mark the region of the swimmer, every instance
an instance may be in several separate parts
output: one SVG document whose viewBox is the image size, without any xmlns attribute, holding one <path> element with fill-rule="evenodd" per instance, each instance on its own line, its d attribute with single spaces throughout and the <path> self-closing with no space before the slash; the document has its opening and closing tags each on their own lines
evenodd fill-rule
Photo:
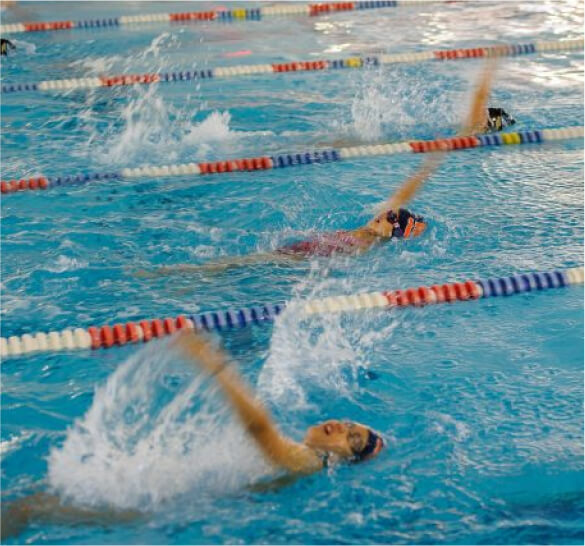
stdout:
<svg viewBox="0 0 585 546">
<path fill-rule="evenodd" d="M 503 129 L 516 123 L 516 120 L 506 112 L 503 108 L 489 107 L 488 109 L 486 125 L 485 132 L 501 131 Z"/>
<path fill-rule="evenodd" d="M 15 51 L 16 47 L 11 41 L 7 40 L 9 39 L 0 38 L 0 55 L 5 56 L 7 56 L 9 48 Z"/>
<path fill-rule="evenodd" d="M 190 363 L 199 368 L 217 382 L 236 415 L 265 458 L 281 476 L 275 484 L 285 484 L 301 476 L 314 473 L 335 464 L 364 462 L 377 456 L 386 445 L 379 433 L 364 425 L 351 421 L 331 420 L 309 427 L 303 440 L 298 442 L 283 435 L 278 429 L 267 409 L 256 399 L 230 363 L 227 355 L 212 345 L 208 338 L 191 330 L 182 330 L 172 343 Z M 44 522 L 54 524 L 80 524 L 103 525 L 130 523 L 149 516 L 136 510 L 125 510 L 86 508 L 64 503 L 58 496 L 45 493 L 36 493 L 3 506 L 1 536 L 2 540 L 21 533 L 26 526 L 33 522 Z M 262 486 L 253 489 L 262 492 Z"/>
<path fill-rule="evenodd" d="M 380 435 L 369 427 L 355 422 L 339 420 L 329 420 L 308 428 L 304 438 L 300 443 L 283 435 L 278 429 L 267 410 L 253 395 L 230 364 L 226 355 L 214 347 L 206 337 L 191 330 L 183 330 L 177 336 L 175 344 L 188 359 L 215 380 L 219 385 L 235 413 L 264 456 L 276 469 L 295 475 L 304 475 L 314 473 L 332 464 L 344 462 L 351 463 L 362 462 L 377 456 L 386 444 Z"/>
<path fill-rule="evenodd" d="M 506 112 L 503 108 L 489 107 L 486 111 L 484 126 L 480 130 L 481 133 L 494 132 L 500 131 L 507 127 L 515 124 L 516 123 L 515 119 Z M 355 139 L 346 138 L 336 140 L 331 143 L 318 143 L 317 146 L 322 147 L 331 146 L 334 148 L 359 146 L 364 144 L 363 140 L 355 138 Z"/>
<path fill-rule="evenodd" d="M 181 264 L 159 268 L 154 272 L 138 271 L 134 274 L 140 278 L 149 278 L 167 275 L 194 272 L 219 272 L 230 268 L 263 263 L 290 264 L 313 257 L 332 257 L 338 255 L 358 256 L 375 246 L 393 239 L 414 238 L 420 236 L 426 228 L 426 223 L 422 216 L 416 215 L 399 206 L 403 200 L 398 198 L 399 195 L 409 196 L 435 170 L 441 159 L 436 157 L 426 159 L 423 165 L 388 202 L 388 207 L 365 225 L 353 230 L 343 230 L 319 234 L 310 239 L 293 243 L 280 247 L 273 252 L 252 254 L 247 256 L 233 257 L 201 265 Z"/>
<path fill-rule="evenodd" d="M 414 196 L 423 184 L 435 171 L 445 157 L 445 152 L 435 152 L 428 155 L 421 166 L 383 205 L 376 216 L 365 225 L 352 230 L 343 230 L 316 235 L 310 239 L 283 246 L 272 252 L 253 254 L 247 256 L 233 257 L 201 265 L 181 264 L 170 266 L 164 266 L 153 272 L 143 270 L 136 272 L 136 276 L 143 278 L 155 277 L 173 274 L 182 274 L 194 272 L 219 272 L 229 268 L 262 263 L 282 263 L 289 264 L 312 257 L 330 257 L 338 255 L 356 256 L 365 252 L 378 245 L 394 239 L 406 239 L 418 237 L 425 231 L 427 225 L 423 218 L 407 210 L 405 206 Z M 468 135 L 483 132 L 490 119 L 487 103 L 489 97 L 496 59 L 490 58 L 480 76 L 478 84 L 474 91 L 470 111 L 458 135 Z"/>
</svg>

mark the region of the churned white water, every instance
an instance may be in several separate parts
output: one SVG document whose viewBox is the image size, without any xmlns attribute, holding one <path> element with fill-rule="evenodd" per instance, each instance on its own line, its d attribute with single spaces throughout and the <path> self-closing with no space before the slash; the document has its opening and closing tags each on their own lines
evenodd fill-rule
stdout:
<svg viewBox="0 0 585 546">
<path fill-rule="evenodd" d="M 305 301 L 334 295 L 357 293 L 355 283 L 347 279 L 317 278 L 310 276 L 295 287 L 296 297 L 278 318 L 273 327 L 269 355 L 258 378 L 258 388 L 263 398 L 268 399 L 276 405 L 292 411 L 319 411 L 319 406 L 307 398 L 307 385 L 312 385 L 310 390 L 341 399 L 354 397 L 356 384 L 359 371 L 369 368 L 372 351 L 372 344 L 391 337 L 396 324 L 390 317 L 386 319 L 381 330 L 365 326 L 376 322 L 377 312 L 365 311 L 349 317 L 346 313 L 329 313 L 307 316 L 302 310 Z"/>
<path fill-rule="evenodd" d="M 231 418 L 226 406 L 206 377 L 193 371 L 165 342 L 155 342 L 143 348 L 121 365 L 95 393 L 92 405 L 85 415 L 76 421 L 68 431 L 62 447 L 56 447 L 50 452 L 48 476 L 50 487 L 64 499 L 83 505 L 103 505 L 144 510 L 151 510 L 170 499 L 190 492 L 200 494 L 212 492 L 218 494 L 236 490 L 270 472 L 257 450 L 246 437 L 242 427 Z"/>
</svg>

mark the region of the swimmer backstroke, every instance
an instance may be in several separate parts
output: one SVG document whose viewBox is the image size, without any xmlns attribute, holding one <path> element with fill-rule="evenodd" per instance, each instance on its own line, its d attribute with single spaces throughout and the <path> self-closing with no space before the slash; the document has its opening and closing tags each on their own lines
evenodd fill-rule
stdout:
<svg viewBox="0 0 585 546">
<path fill-rule="evenodd" d="M 279 430 L 266 408 L 255 398 L 228 361 L 227 356 L 211 344 L 207 338 L 190 331 L 182 331 L 176 338 L 173 345 L 194 364 L 217 381 L 230 405 L 265 458 L 278 470 L 294 476 L 311 474 L 337 462 L 359 462 L 376 457 L 386 445 L 380 435 L 366 425 L 344 420 L 330 420 L 310 427 L 300 442 L 284 436 Z M 45 493 L 38 493 L 11 503 L 2 513 L 2 538 L 19 533 L 30 521 L 45 521 L 67 523 L 78 522 L 104 524 L 132 520 L 145 515 L 135 511 L 107 511 L 64 504 L 58 496 Z M 412 197 L 444 157 L 444 153 L 436 153 L 425 159 L 422 166 L 381 206 L 381 212 L 363 227 L 348 233 L 367 244 L 356 245 L 361 252 L 379 239 L 388 239 L 396 235 L 398 228 L 403 234 L 410 225 L 413 236 L 422 222 L 402 208 Z M 460 133 L 470 134 L 485 126 L 485 106 L 489 93 L 494 64 L 490 64 L 484 72 L 475 91 L 471 111 Z"/>
<path fill-rule="evenodd" d="M 351 421 L 330 420 L 309 428 L 302 442 L 294 441 L 281 433 L 266 408 L 256 399 L 230 363 L 226 354 L 213 346 L 207 337 L 188 330 L 182 330 L 172 343 L 188 361 L 213 378 L 221 388 L 225 397 L 247 432 L 254 441 L 267 461 L 279 472 L 285 472 L 291 476 L 311 474 L 335 463 L 344 462 L 360 462 L 376 456 L 385 445 L 380 435 L 366 426 Z M 64 504 L 58 496 L 45 493 L 38 493 L 11 503 L 2 513 L 2 539 L 19 533 L 32 521 L 67 524 L 80 523 L 104 525 L 131 521 L 147 515 L 134 510 L 100 510 Z"/>
<path fill-rule="evenodd" d="M 380 208 L 378 214 L 365 225 L 353 230 L 345 230 L 319 234 L 307 240 L 295 242 L 281 247 L 272 252 L 231 257 L 201 265 L 183 264 L 161 267 L 154 272 L 138 271 L 137 276 L 146 277 L 195 272 L 215 272 L 234 267 L 260 263 L 289 263 L 314 256 L 359 255 L 377 245 L 395 238 L 410 238 L 419 236 L 427 228 L 423 218 L 412 213 L 404 208 L 413 198 L 422 185 L 436 170 L 445 157 L 445 152 L 436 152 L 427 156 L 418 170 L 401 185 Z M 463 135 L 476 134 L 516 123 L 502 108 L 487 108 L 496 59 L 488 59 L 473 93 L 470 111 L 458 134 Z"/>
</svg>

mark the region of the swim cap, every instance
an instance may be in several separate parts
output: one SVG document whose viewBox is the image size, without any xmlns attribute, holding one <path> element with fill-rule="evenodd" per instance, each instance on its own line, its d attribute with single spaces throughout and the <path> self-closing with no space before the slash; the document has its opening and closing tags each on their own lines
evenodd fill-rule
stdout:
<svg viewBox="0 0 585 546">
<path fill-rule="evenodd" d="M 487 128 L 490 130 L 500 130 L 508 126 L 514 125 L 516 123 L 515 119 L 511 116 L 502 108 L 488 107 L 488 113 Z"/>
<path fill-rule="evenodd" d="M 368 438 L 367 442 L 365 446 L 361 452 L 355 454 L 354 461 L 359 462 L 367 459 L 377 455 L 385 445 L 382 437 L 375 432 L 368 428 Z"/>
</svg>

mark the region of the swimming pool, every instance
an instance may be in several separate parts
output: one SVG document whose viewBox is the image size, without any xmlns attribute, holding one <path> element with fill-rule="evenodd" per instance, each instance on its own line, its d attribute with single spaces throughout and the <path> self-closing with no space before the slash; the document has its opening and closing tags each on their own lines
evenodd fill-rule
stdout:
<svg viewBox="0 0 585 546">
<path fill-rule="evenodd" d="M 583 289 L 571 288 L 447 306 L 306 316 L 288 309 L 272 325 L 225 332 L 220 338 L 287 433 L 300 439 L 307 426 L 326 418 L 345 417 L 370 424 L 387 436 L 389 448 L 367 464 L 334 468 L 280 489 L 262 492 L 247 487 L 267 472 L 211 385 L 169 357 L 165 340 L 107 350 L 34 354 L 2 362 L 2 487 L 6 501 L 48 487 L 75 503 L 145 509 L 150 516 L 138 522 L 109 526 L 33 524 L 14 541 L 34 543 L 583 543 Z M 255 265 L 217 275 L 199 274 L 142 280 L 133 275 L 137 270 L 264 251 L 315 232 L 357 227 L 421 162 L 417 155 L 376 156 L 329 164 L 207 177 L 150 177 L 7 195 L 2 201 L 2 336 L 254 305 L 285 300 L 380 290 L 575 266 L 583 264 L 583 141 L 575 139 L 551 144 L 467 150 L 451 154 L 409 207 L 427 218 L 430 228 L 419 240 L 391 242 L 355 259 L 320 259 L 291 266 Z M 396 64 L 359 70 L 271 75 L 148 86 L 2 95 L 2 178 L 106 171 L 139 166 L 245 157 L 348 144 L 454 135 L 481 62 Z M 505 3 L 443 4 L 231 23 L 201 22 L 174 27 L 167 24 L 15 35 L 18 53 L 2 59 L 3 84 L 110 74 L 204 69 L 212 67 L 468 47 L 494 43 L 579 38 L 584 24 L 580 2 Z M 515 130 L 583 125 L 583 52 L 556 52 L 501 60 L 491 103 L 506 108 L 518 121 Z M 3 22 L 87 18 L 194 9 L 190 3 L 85 4 L 27 3 L 3 13 Z"/>
</svg>

